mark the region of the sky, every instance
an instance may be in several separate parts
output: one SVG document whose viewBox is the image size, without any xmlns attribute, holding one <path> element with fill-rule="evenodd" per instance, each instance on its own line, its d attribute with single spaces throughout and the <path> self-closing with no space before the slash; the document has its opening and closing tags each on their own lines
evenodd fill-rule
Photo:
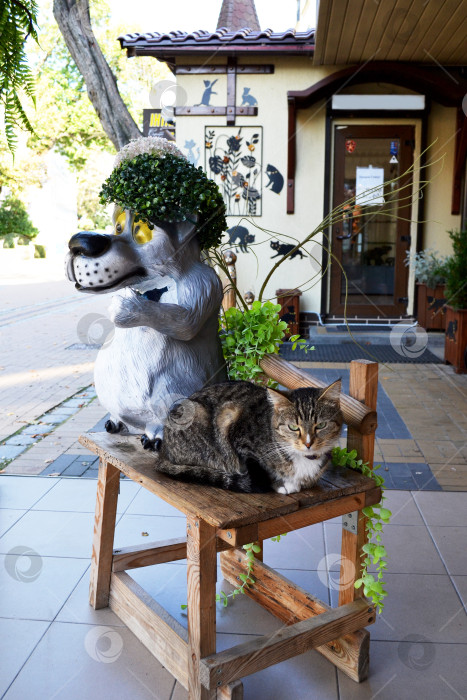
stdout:
<svg viewBox="0 0 467 700">
<path fill-rule="evenodd" d="M 164 2 L 157 2 L 145 0 L 108 0 L 111 9 L 112 19 L 126 26 L 129 34 L 132 30 L 148 32 L 154 31 L 162 33 L 175 30 L 179 30 L 188 32 L 200 29 L 211 31 L 215 30 L 222 0 L 171 0 Z M 255 4 L 261 29 L 271 28 L 276 31 L 284 30 L 295 26 L 297 14 L 297 0 L 256 0 Z M 303 6 L 304 0 L 301 0 Z"/>
</svg>

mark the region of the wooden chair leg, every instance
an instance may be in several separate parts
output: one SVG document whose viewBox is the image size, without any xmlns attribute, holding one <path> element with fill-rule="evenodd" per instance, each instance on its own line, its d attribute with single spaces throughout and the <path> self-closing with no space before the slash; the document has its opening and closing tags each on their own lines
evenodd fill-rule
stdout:
<svg viewBox="0 0 467 700">
<path fill-rule="evenodd" d="M 91 570 L 89 596 L 91 605 L 97 610 L 108 606 L 115 526 L 119 486 L 120 472 L 117 468 L 101 459 L 99 465 L 99 472 L 97 486 L 97 493 L 92 552 Z"/>
<path fill-rule="evenodd" d="M 216 696 L 216 689 L 210 691 L 201 685 L 199 671 L 201 658 L 216 653 L 216 611 L 215 602 L 217 557 L 215 528 L 199 518 L 187 516 L 187 588 L 188 640 L 188 694 L 189 700 L 214 700 Z"/>
</svg>

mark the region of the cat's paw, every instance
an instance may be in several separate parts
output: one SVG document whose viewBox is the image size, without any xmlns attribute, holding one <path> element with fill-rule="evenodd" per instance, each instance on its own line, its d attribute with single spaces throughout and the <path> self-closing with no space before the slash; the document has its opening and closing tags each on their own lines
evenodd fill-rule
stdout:
<svg viewBox="0 0 467 700">
<path fill-rule="evenodd" d="M 278 494 L 279 493 L 286 495 L 300 491 L 300 489 L 295 483 L 291 482 L 287 482 L 280 486 L 274 486 L 274 488 Z"/>
</svg>

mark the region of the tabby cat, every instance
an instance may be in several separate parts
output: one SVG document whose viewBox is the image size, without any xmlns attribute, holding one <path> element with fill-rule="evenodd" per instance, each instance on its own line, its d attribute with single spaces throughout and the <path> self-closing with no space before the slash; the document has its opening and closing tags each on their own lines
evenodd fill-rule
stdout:
<svg viewBox="0 0 467 700">
<path fill-rule="evenodd" d="M 184 480 L 213 485 L 239 492 L 264 492 L 272 489 L 283 494 L 292 493 L 314 485 L 327 467 L 331 451 L 339 436 L 343 420 L 339 404 L 341 379 L 325 388 L 301 388 L 285 394 L 244 381 L 229 382 L 208 386 L 171 408 L 165 427 L 162 444 L 156 469 Z"/>
</svg>

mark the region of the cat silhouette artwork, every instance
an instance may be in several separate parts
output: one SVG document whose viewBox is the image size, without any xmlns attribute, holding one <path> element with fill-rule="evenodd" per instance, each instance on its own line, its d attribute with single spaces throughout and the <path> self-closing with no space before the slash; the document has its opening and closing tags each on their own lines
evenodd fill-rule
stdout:
<svg viewBox="0 0 467 700">
<path fill-rule="evenodd" d="M 277 251 L 275 255 L 271 256 L 271 260 L 276 257 L 283 256 L 287 255 L 296 246 L 292 244 L 284 244 L 277 241 L 271 241 L 270 245 L 273 250 Z M 299 255 L 301 259 L 305 256 L 301 250 L 297 249 L 289 258 L 290 260 Z"/>
<path fill-rule="evenodd" d="M 217 79 L 212 81 L 208 80 L 203 80 L 205 87 L 202 97 L 201 102 L 194 106 L 199 106 L 203 105 L 206 106 L 210 106 L 211 95 L 218 93 L 213 90 L 213 87 L 217 81 Z"/>
<path fill-rule="evenodd" d="M 200 148 L 197 146 L 195 141 L 192 139 L 187 141 L 186 139 L 184 148 L 188 151 L 186 155 L 188 161 L 192 163 L 196 168 L 200 155 Z M 195 146 L 196 148 L 196 154 L 195 151 Z"/>
<path fill-rule="evenodd" d="M 284 177 L 274 165 L 268 164 L 265 171 L 269 178 L 269 180 L 266 185 L 266 188 L 270 187 L 270 191 L 278 194 L 282 191 L 284 184 Z"/>
<path fill-rule="evenodd" d="M 253 243 L 255 240 L 255 234 L 250 234 L 247 228 L 242 226 L 235 226 L 228 229 L 227 232 L 229 235 L 229 245 L 238 245 L 241 252 L 248 253 L 247 245 Z"/>
<path fill-rule="evenodd" d="M 250 95 L 250 88 L 246 87 L 243 89 L 242 100 L 241 106 L 255 106 L 258 104 L 257 100 L 254 96 Z"/>
</svg>

